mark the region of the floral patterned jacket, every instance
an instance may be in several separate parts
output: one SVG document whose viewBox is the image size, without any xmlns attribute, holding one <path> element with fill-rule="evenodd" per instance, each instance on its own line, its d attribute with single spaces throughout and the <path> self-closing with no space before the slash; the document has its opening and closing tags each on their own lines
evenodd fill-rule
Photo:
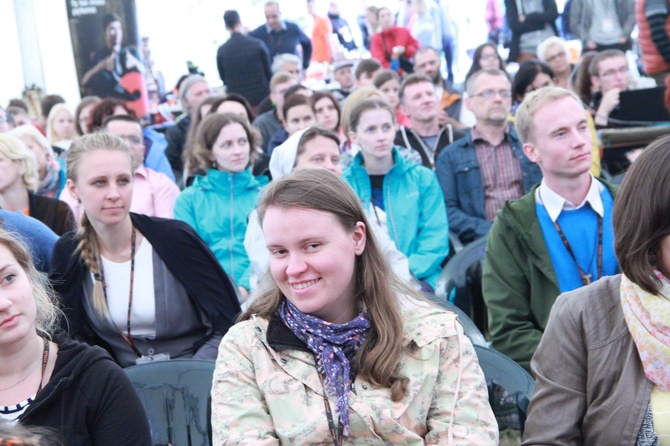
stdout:
<svg viewBox="0 0 670 446">
<path fill-rule="evenodd" d="M 454 314 L 425 304 L 404 312 L 404 343 L 407 347 L 413 340 L 417 347 L 400 361 L 400 373 L 409 378 L 408 393 L 400 402 L 392 402 L 389 388 L 378 388 L 359 377 L 355 378 L 349 397 L 350 436 L 344 438 L 344 444 L 371 445 L 421 445 L 425 444 L 498 445 L 498 428 L 488 401 L 486 383 L 470 341 L 464 336 Z M 332 444 L 323 398 L 324 391 L 315 367 L 314 356 L 279 319 L 268 320 L 256 317 L 231 327 L 221 343 L 213 379 L 212 398 L 212 426 L 215 445 L 231 445 L 248 444 L 263 445 Z M 335 399 L 329 395 L 330 405 L 335 408 Z"/>
</svg>

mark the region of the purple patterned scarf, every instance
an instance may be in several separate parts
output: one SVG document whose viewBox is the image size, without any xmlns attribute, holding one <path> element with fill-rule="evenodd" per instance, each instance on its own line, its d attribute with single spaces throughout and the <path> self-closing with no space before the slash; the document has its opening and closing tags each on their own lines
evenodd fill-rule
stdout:
<svg viewBox="0 0 670 446">
<path fill-rule="evenodd" d="M 325 375 L 325 389 L 328 393 L 337 397 L 337 410 L 344 429 L 343 434 L 349 436 L 348 395 L 351 382 L 351 372 L 350 363 L 353 359 L 356 352 L 366 339 L 371 325 L 365 310 L 360 312 L 357 317 L 345 324 L 331 324 L 311 315 L 302 312 L 286 299 L 279 308 L 279 315 L 288 328 L 313 351 L 317 359 L 317 370 L 320 374 Z"/>
</svg>

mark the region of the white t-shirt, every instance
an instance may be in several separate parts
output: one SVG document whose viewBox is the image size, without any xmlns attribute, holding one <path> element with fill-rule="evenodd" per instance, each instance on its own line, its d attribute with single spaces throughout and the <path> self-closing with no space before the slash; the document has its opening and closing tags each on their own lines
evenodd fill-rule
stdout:
<svg viewBox="0 0 670 446">
<path fill-rule="evenodd" d="M 153 270 L 153 248 L 147 239 L 143 238 L 137 248 L 135 259 L 133 289 L 133 298 L 130 318 L 132 335 L 155 336 L 155 304 Z M 111 321 L 122 333 L 127 334 L 128 307 L 129 301 L 131 260 L 117 264 L 102 256 L 102 262 L 107 290 L 108 307 Z"/>
</svg>

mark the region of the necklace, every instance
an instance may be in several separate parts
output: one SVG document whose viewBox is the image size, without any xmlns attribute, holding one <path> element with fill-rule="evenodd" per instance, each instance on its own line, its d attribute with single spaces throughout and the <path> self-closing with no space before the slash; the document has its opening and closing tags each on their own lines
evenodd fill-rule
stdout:
<svg viewBox="0 0 670 446">
<path fill-rule="evenodd" d="M 42 383 L 46 366 L 48 362 L 49 354 L 49 343 L 46 338 L 43 338 L 44 345 L 43 349 L 42 362 L 42 372 L 41 374 L 40 385 L 37 392 L 38 394 L 42 388 Z M 40 364 L 38 363 L 30 372 L 18 381 L 12 385 L 8 387 L 4 388 L 0 388 L 0 391 L 4 391 L 9 390 L 17 386 L 23 382 L 29 377 L 38 369 Z"/>
</svg>

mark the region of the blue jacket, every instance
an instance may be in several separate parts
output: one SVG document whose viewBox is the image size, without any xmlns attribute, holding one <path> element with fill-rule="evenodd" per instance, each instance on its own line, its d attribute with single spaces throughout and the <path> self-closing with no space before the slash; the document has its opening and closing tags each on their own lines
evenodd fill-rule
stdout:
<svg viewBox="0 0 670 446">
<path fill-rule="evenodd" d="M 472 139 L 472 133 L 468 132 L 466 136 L 454 142 L 442 150 L 438 156 L 436 163 L 435 171 L 444 195 L 448 215 L 452 230 L 466 243 L 487 235 L 493 223 L 485 219 L 484 194 L 481 174 Z M 523 176 L 524 192 L 528 193 L 534 184 L 541 182 L 542 176 L 539 166 L 528 159 L 523 152 L 522 143 L 511 125 L 507 134 L 514 155 L 520 162 Z"/>
<path fill-rule="evenodd" d="M 272 31 L 269 35 L 266 23 L 260 26 L 249 33 L 248 36 L 261 40 L 269 52 L 272 60 L 276 55 L 285 53 L 296 54 L 296 48 L 298 45 L 302 47 L 303 69 L 307 69 L 310 63 L 312 54 L 312 45 L 311 41 L 297 24 L 289 21 L 284 21 L 281 31 Z"/>
<path fill-rule="evenodd" d="M 449 253 L 447 213 L 444 204 L 444 198 L 434 173 L 429 169 L 416 163 L 406 160 L 399 155 L 398 148 L 393 148 L 393 155 L 395 164 L 385 176 L 383 184 L 384 201 L 389 235 L 398 249 L 408 257 L 410 269 L 417 278 L 426 282 L 434 288 L 441 271 L 441 264 Z M 371 200 L 371 185 L 369 176 L 363 165 L 363 155 L 359 152 L 355 157 L 353 163 L 343 172 L 343 177 L 363 201 L 364 207 L 369 207 Z"/>
<path fill-rule="evenodd" d="M 256 206 L 258 197 L 262 189 L 267 183 L 267 177 L 254 177 L 251 173 L 251 168 L 247 168 L 244 172 L 233 174 L 211 168 L 205 177 L 196 177 L 193 185 L 185 189 L 177 198 L 174 209 L 175 218 L 184 221 L 192 226 L 213 252 L 228 275 L 234 279 L 237 285 L 249 289 L 250 262 L 243 244 L 249 215 Z"/>
<path fill-rule="evenodd" d="M 150 128 L 145 128 L 143 131 L 145 145 L 147 149 L 144 162 L 145 166 L 157 172 L 160 172 L 164 174 L 173 181 L 175 181 L 175 177 L 171 166 L 165 153 L 168 144 L 164 135 Z"/>
</svg>

